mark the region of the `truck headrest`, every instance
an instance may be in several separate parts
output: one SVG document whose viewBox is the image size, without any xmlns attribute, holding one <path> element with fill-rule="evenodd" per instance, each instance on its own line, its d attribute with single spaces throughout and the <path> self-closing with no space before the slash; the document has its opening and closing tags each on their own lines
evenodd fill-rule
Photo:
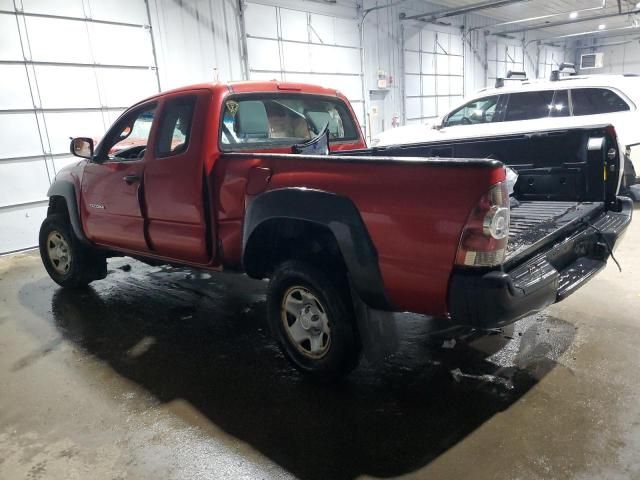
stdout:
<svg viewBox="0 0 640 480">
<path fill-rule="evenodd" d="M 266 110 L 262 101 L 240 101 L 239 105 L 234 128 L 238 136 L 246 138 L 268 138 L 269 134 L 269 124 Z"/>
<path fill-rule="evenodd" d="M 330 116 L 328 112 L 316 111 L 307 111 L 306 113 L 307 117 L 311 122 L 315 129 L 317 133 L 323 130 L 330 120 Z"/>
</svg>

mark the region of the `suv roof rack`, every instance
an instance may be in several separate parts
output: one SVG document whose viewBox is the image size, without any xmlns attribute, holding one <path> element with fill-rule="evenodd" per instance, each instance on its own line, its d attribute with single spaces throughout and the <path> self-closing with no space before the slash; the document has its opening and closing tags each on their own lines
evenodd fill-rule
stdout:
<svg viewBox="0 0 640 480">
<path fill-rule="evenodd" d="M 495 88 L 500 88 L 505 86 L 505 80 L 515 81 L 519 81 L 523 82 L 528 80 L 526 72 L 522 71 L 513 71 L 509 70 L 507 73 L 505 78 L 496 78 Z"/>
<path fill-rule="evenodd" d="M 559 65 L 558 70 L 552 70 L 550 80 L 553 81 L 557 81 L 561 79 L 561 75 L 572 76 L 577 75 L 577 71 L 575 65 L 576 64 L 564 62 Z"/>
</svg>

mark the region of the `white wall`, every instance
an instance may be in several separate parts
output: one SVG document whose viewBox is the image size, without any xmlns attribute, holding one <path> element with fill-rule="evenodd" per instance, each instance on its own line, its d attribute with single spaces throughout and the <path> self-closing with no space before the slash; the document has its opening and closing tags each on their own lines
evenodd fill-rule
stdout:
<svg viewBox="0 0 640 480">
<path fill-rule="evenodd" d="M 377 92 L 373 94 L 370 105 L 378 107 L 378 115 L 371 117 L 372 129 L 373 134 L 385 129 L 391 128 L 391 118 L 397 115 L 402 119 L 405 115 L 403 73 L 405 69 L 402 44 L 404 38 L 412 38 L 419 30 L 457 34 L 462 38 L 463 26 L 467 29 L 484 26 L 492 23 L 491 19 L 475 15 L 468 15 L 443 19 L 448 25 L 438 25 L 415 21 L 399 20 L 400 13 L 404 13 L 408 16 L 442 9 L 442 7 L 419 0 L 406 2 L 398 5 L 373 11 L 367 15 L 364 24 L 365 66 L 365 87 L 367 91 L 376 90 L 377 71 L 382 69 L 394 78 L 388 92 Z M 486 85 L 486 64 L 485 33 L 479 28 L 464 38 L 464 94 L 467 95 Z M 395 3 L 390 0 L 365 0 L 363 7 L 365 11 L 370 8 Z"/>
<path fill-rule="evenodd" d="M 69 136 L 86 136 L 99 138 L 122 110 L 136 101 L 158 91 L 147 10 L 144 0 L 76 0 L 54 1 L 26 0 L 0 0 L 0 182 L 0 222 L 3 226 L 0 236 L 0 253 L 36 246 L 39 226 L 46 214 L 48 202 L 46 192 L 56 173 L 65 166 L 76 161 L 69 151 Z"/>
<path fill-rule="evenodd" d="M 237 0 L 149 0 L 150 17 L 162 90 L 195 83 L 211 82 L 217 79 L 222 81 L 239 80 L 245 78 L 241 56 L 241 31 Z"/>
<path fill-rule="evenodd" d="M 400 21 L 399 16 L 402 11 L 408 15 L 440 10 L 442 7 L 420 0 L 411 0 L 398 5 L 373 11 L 367 14 L 364 24 L 364 80 L 365 100 L 371 126 L 369 134 L 390 128 L 392 117 L 404 118 L 403 77 L 403 38 L 422 29 L 433 31 L 456 33 L 462 37 L 464 28 L 468 33 L 464 37 L 464 95 L 468 95 L 483 87 L 493 84 L 496 74 L 505 75 L 501 68 L 487 69 L 487 45 L 499 43 L 498 56 L 503 56 L 503 50 L 513 47 L 514 55 L 519 50 L 519 57 L 530 77 L 535 77 L 537 72 L 546 77 L 550 68 L 549 59 L 563 58 L 562 49 L 551 54 L 552 47 L 540 47 L 535 43 L 535 32 L 529 32 L 521 37 L 510 39 L 487 36 L 482 27 L 496 23 L 491 18 L 478 15 L 468 15 L 443 19 L 448 25 L 429 24 L 417 21 Z M 243 56 L 242 24 L 237 0 L 149 0 L 159 73 L 162 89 L 201 81 L 222 80 L 238 80 L 253 77 L 247 70 L 246 58 L 252 55 Z M 252 0 L 257 3 L 353 20 L 356 29 L 364 11 L 373 7 L 390 5 L 396 0 L 340 0 L 335 4 L 302 0 Z M 377 74 L 380 69 L 393 79 L 385 91 L 377 89 Z M 506 61 L 494 66 L 507 66 Z M 352 71 L 359 70 L 357 65 L 353 65 Z M 247 47 L 252 49 L 252 40 Z M 353 62 L 359 61 L 354 55 Z"/>
<path fill-rule="evenodd" d="M 576 48 L 575 53 L 575 63 L 579 66 L 581 54 L 601 52 L 604 53 L 603 68 L 584 70 L 583 73 L 631 73 L 640 74 L 640 42 L 637 35 L 597 39 L 583 40 L 577 43 L 576 47 L 593 47 L 591 48 Z"/>
<path fill-rule="evenodd" d="M 241 80 L 252 77 L 250 70 L 251 55 L 243 34 L 245 26 L 239 0 L 0 0 L 0 110 L 0 143 L 0 178 L 7 187 L 0 191 L 0 219 L 13 230 L 0 237 L 0 253 L 35 245 L 37 228 L 46 209 L 45 190 L 58 169 L 73 160 L 68 153 L 68 136 L 101 136 L 122 109 L 157 90 L 159 81 L 161 90 L 198 82 Z M 494 81 L 487 72 L 487 45 L 497 40 L 503 49 L 528 47 L 522 57 L 527 72 L 541 71 L 543 76 L 562 52 L 532 42 L 533 32 L 522 38 L 500 39 L 486 36 L 483 27 L 495 23 L 488 17 L 472 15 L 443 19 L 447 26 L 399 20 L 401 11 L 409 15 L 442 9 L 423 0 L 411 0 L 395 6 L 396 0 L 337 0 L 337 4 L 305 0 L 251 0 L 246 7 L 257 4 L 280 7 L 265 10 L 285 12 L 290 24 L 278 26 L 275 42 L 286 42 L 284 30 L 307 31 L 310 40 L 298 49 L 330 52 L 306 62 L 310 68 L 301 73 L 289 72 L 286 55 L 280 57 L 281 79 L 289 76 L 330 82 L 359 102 L 362 88 L 371 126 L 369 136 L 390 127 L 393 116 L 404 118 L 404 63 L 403 40 L 419 31 L 440 32 L 445 43 L 455 35 L 464 36 L 464 96 Z M 605 50 L 605 71 L 640 71 L 640 50 L 636 43 Z M 364 65 L 361 69 L 359 25 L 367 8 L 395 5 L 368 13 L 363 27 Z M 377 70 L 382 70 L 393 79 L 386 89 L 377 89 Z M 349 48 L 337 56 L 339 43 Z M 359 116 L 364 117 L 361 103 L 357 105 Z M 260 24 L 260 18 L 253 18 L 253 26 Z"/>
</svg>

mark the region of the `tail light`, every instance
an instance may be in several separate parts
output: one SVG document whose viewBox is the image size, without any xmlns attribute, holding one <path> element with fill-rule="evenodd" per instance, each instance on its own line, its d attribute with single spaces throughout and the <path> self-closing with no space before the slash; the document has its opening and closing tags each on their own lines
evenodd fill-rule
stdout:
<svg viewBox="0 0 640 480">
<path fill-rule="evenodd" d="M 461 236 L 455 263 L 460 266 L 485 267 L 495 266 L 503 263 L 505 256 L 508 239 L 510 218 L 509 197 L 506 182 L 501 182 L 492 186 L 490 190 L 480 198 L 478 203 L 469 216 Z"/>
</svg>

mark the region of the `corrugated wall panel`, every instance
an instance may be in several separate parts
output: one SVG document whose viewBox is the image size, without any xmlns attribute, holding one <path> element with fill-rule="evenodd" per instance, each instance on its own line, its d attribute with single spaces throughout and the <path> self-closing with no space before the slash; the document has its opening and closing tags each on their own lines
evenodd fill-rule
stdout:
<svg viewBox="0 0 640 480">
<path fill-rule="evenodd" d="M 158 85 L 146 4 L 144 0 L 49 0 L 16 0 L 0 3 L 0 77 L 2 84 L 0 91 L 0 179 L 5 186 L 0 192 L 0 222 L 3 226 L 0 242 L 0 253 L 36 246 L 38 229 L 47 209 L 46 192 L 57 171 L 69 162 L 69 136 L 89 136 L 100 138 L 113 119 L 112 114 L 138 100 L 158 91 Z"/>
<path fill-rule="evenodd" d="M 177 2 L 173 0 L 149 0 L 150 12 L 154 35 L 161 86 L 163 90 L 185 85 L 202 82 L 240 80 L 246 78 L 242 70 L 241 43 L 241 32 L 238 8 L 238 2 L 234 0 L 192 0 L 188 2 Z"/>
</svg>

